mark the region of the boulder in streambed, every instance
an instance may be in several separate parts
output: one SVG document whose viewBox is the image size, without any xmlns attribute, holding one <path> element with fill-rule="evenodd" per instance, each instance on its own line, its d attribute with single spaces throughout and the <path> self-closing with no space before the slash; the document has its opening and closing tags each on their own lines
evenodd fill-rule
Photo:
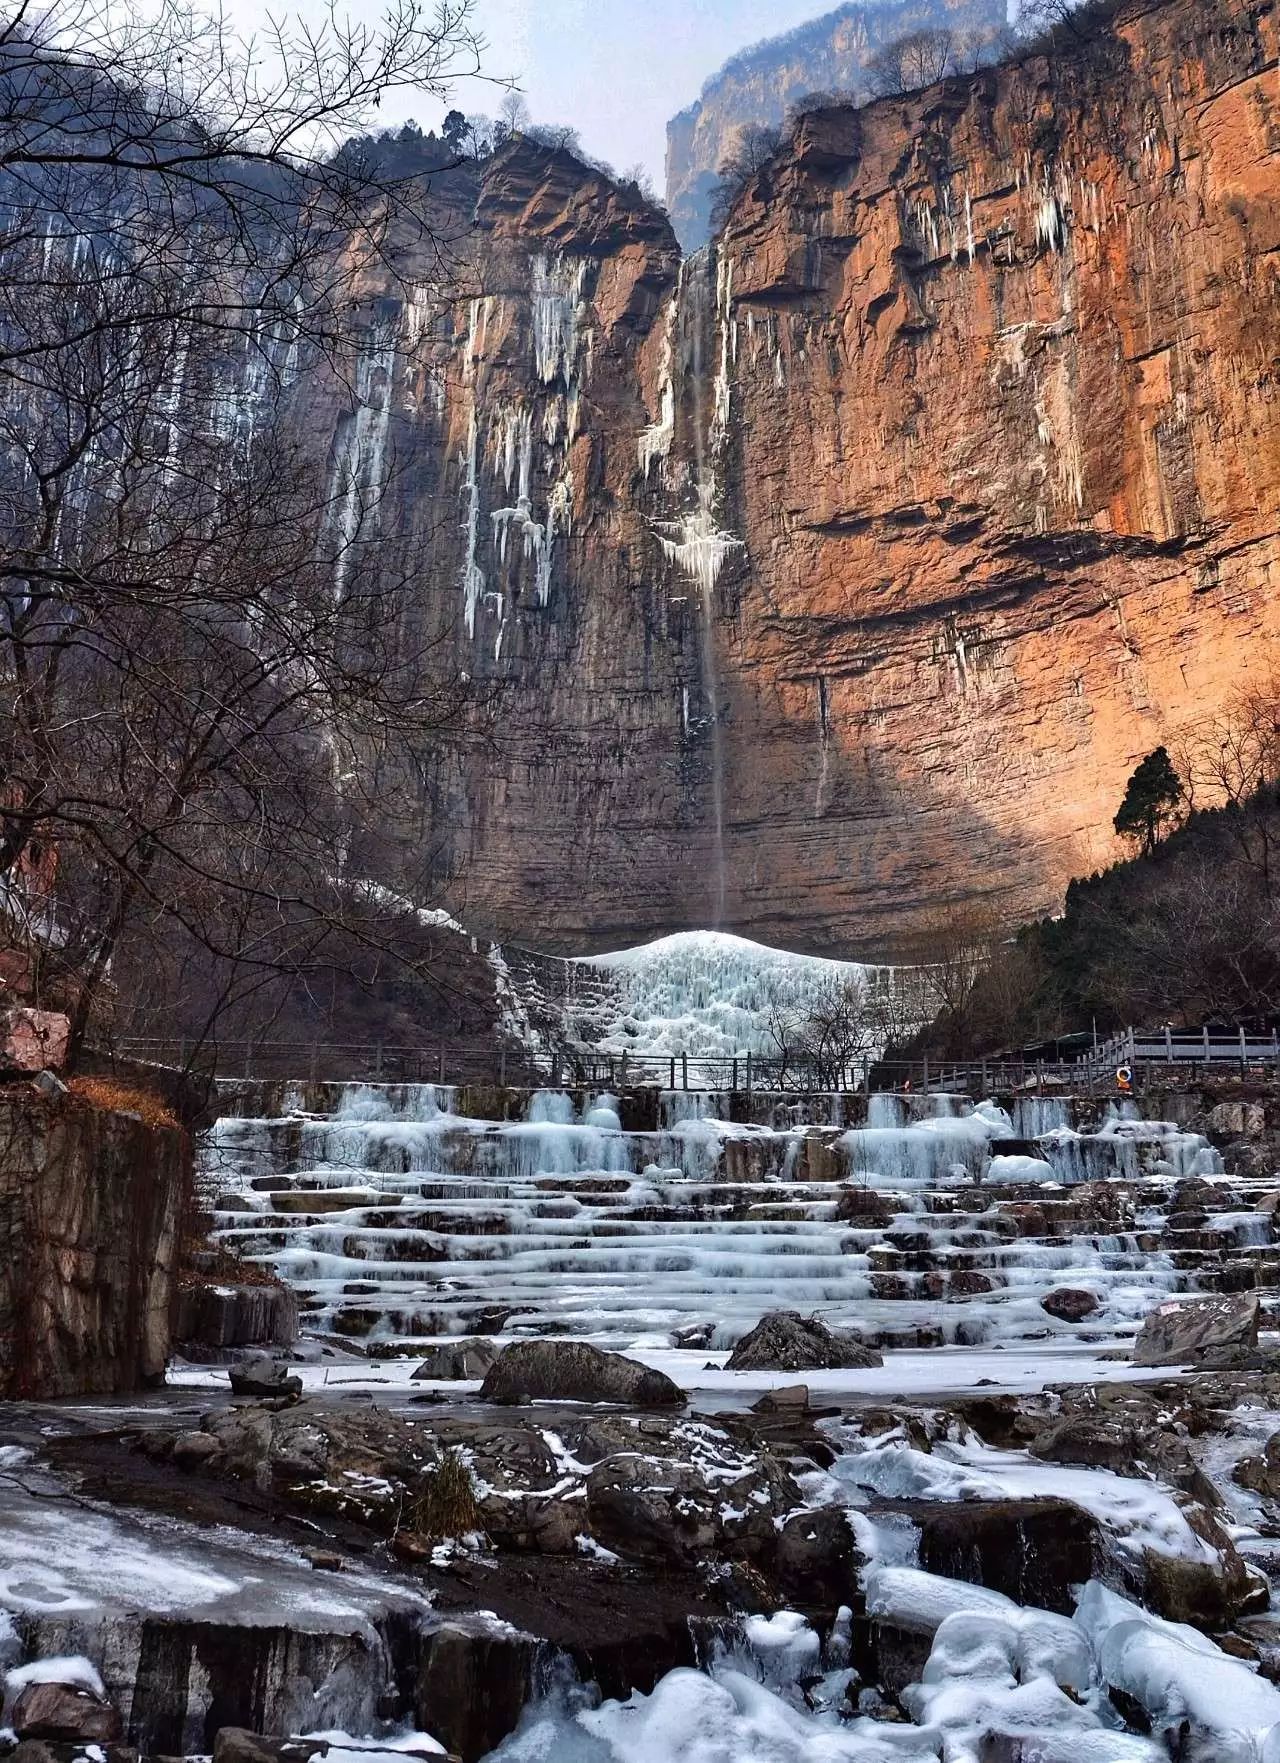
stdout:
<svg viewBox="0 0 1280 1763">
<path fill-rule="evenodd" d="M 806 1371 L 867 1368 L 882 1365 L 883 1359 L 879 1352 L 865 1346 L 852 1335 L 833 1333 L 816 1316 L 804 1317 L 795 1312 L 777 1311 L 765 1314 L 755 1327 L 737 1343 L 726 1365 L 727 1370 Z"/>
<path fill-rule="evenodd" d="M 232 1395 L 260 1400 L 282 1399 L 297 1400 L 302 1397 L 303 1383 L 300 1376 L 290 1374 L 285 1366 L 277 1363 L 267 1355 L 254 1355 L 228 1371 Z"/>
<path fill-rule="evenodd" d="M 1147 1315 L 1134 1346 L 1133 1363 L 1142 1366 L 1192 1365 L 1199 1369 L 1218 1369 L 1245 1364 L 1258 1349 L 1259 1303 L 1255 1293 L 1245 1292 L 1162 1304 Z"/>
<path fill-rule="evenodd" d="M 411 1381 L 483 1379 L 499 1354 L 490 1340 L 478 1336 L 440 1344 L 423 1352 L 420 1363 L 413 1372 Z"/>
<path fill-rule="evenodd" d="M 503 1349 L 490 1367 L 479 1393 L 482 1400 L 515 1405 L 527 1400 L 563 1400 L 616 1403 L 639 1408 L 684 1407 L 686 1395 L 670 1378 L 620 1354 L 604 1351 L 577 1340 L 534 1340 L 514 1343 Z"/>
<path fill-rule="evenodd" d="M 11 1672 L 5 1682 L 11 1702 L 10 1724 L 19 1739 L 67 1742 L 82 1746 L 116 1744 L 124 1737 L 122 1717 L 107 1697 L 98 1674 L 85 1659 L 68 1657 L 47 1659 Z"/>
</svg>

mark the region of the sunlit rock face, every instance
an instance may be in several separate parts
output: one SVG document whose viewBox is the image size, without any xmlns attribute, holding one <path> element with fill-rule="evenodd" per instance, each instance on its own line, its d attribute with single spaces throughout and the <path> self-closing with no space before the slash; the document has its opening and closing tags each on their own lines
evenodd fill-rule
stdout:
<svg viewBox="0 0 1280 1763">
<path fill-rule="evenodd" d="M 1277 631 L 1275 250 L 1280 234 L 1276 17 L 1268 6 L 1132 5 L 1123 9 L 1114 38 L 861 111 L 813 115 L 788 156 L 745 194 L 722 245 L 732 290 L 730 449 L 722 469 L 727 524 L 746 539 L 744 559 L 726 570 L 723 677 L 733 682 L 727 774 L 730 921 L 791 922 L 797 935 L 890 938 L 942 893 L 992 889 L 1021 911 L 1052 905 L 1066 876 L 1088 870 L 1109 853 L 1111 817 L 1133 763 L 1176 728 L 1204 717 L 1252 670 L 1265 670 Z"/>
<path fill-rule="evenodd" d="M 682 262 L 669 222 L 634 190 L 529 142 L 436 180 L 443 254 L 406 240 L 395 277 L 367 275 L 369 349 L 347 384 L 304 374 L 292 396 L 329 460 L 342 521 L 377 524 L 408 539 L 425 629 L 442 663 L 483 687 L 476 719 L 459 737 L 438 737 L 425 770 L 385 788 L 400 823 L 451 879 L 446 903 L 480 933 L 580 954 L 699 924 L 814 953 L 889 960 L 942 902 L 992 894 L 1013 914 L 1052 908 L 1068 879 L 1111 855 L 1110 820 L 1136 759 L 1214 711 L 1268 657 L 1278 629 L 1276 347 L 1280 166 L 1275 10 L 1259 0 L 1129 0 L 1111 37 L 863 109 L 818 112 L 744 194 L 718 243 Z"/>
</svg>

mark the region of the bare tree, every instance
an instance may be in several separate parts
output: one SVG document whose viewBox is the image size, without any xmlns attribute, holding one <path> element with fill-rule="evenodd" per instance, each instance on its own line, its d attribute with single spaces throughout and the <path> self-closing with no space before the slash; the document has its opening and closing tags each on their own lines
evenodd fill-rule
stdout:
<svg viewBox="0 0 1280 1763">
<path fill-rule="evenodd" d="M 490 136 L 494 147 L 499 147 L 513 136 L 526 133 L 531 125 L 531 114 L 527 103 L 522 94 L 515 90 L 509 90 L 499 105 L 498 118 L 490 127 Z"/>
<path fill-rule="evenodd" d="M 1025 38 L 1052 38 L 1059 33 L 1078 39 L 1087 35 L 1087 22 L 1091 16 L 1102 8 L 1089 4 L 1089 0 L 1020 0 L 1016 19 L 1018 34 Z"/>
<path fill-rule="evenodd" d="M 230 959 L 267 964 L 296 960 L 341 924 L 358 938 L 351 885 L 361 859 L 360 783 L 382 763 L 404 764 L 453 708 L 451 684 L 432 685 L 426 657 L 434 637 L 416 626 L 409 572 L 367 519 L 387 485 L 353 459 L 318 474 L 276 413 L 274 393 L 308 370 L 344 376 L 357 411 L 386 398 L 384 351 L 359 298 L 360 276 L 375 262 L 393 276 L 388 226 L 413 227 L 415 210 L 355 154 L 328 149 L 388 92 L 411 84 L 441 96 L 451 73 L 472 70 L 478 50 L 466 0 L 444 0 L 432 14 L 398 0 L 379 25 L 274 25 L 260 48 L 173 0 L 146 14 L 57 0 L 38 17 L 24 7 L 0 34 L 0 882 L 12 897 L 41 877 L 42 909 L 57 929 L 43 938 L 83 1034 L 108 993 L 120 949 L 145 924 L 154 938 L 193 937 Z"/>
<path fill-rule="evenodd" d="M 1218 715 L 1187 733 L 1177 747 L 1179 772 L 1187 781 L 1188 798 L 1194 806 L 1222 809 L 1222 826 L 1242 861 L 1256 873 L 1269 896 L 1275 885 L 1280 836 L 1277 812 L 1280 793 L 1280 680 L 1270 678 L 1235 692 Z"/>
<path fill-rule="evenodd" d="M 953 31 L 945 28 L 922 28 L 893 39 L 867 60 L 867 71 L 870 88 L 874 96 L 899 95 L 925 87 L 957 70 L 956 41 Z"/>
<path fill-rule="evenodd" d="M 785 1088 L 791 1075 L 820 1088 L 837 1088 L 850 1079 L 870 1054 L 877 1042 L 876 1023 L 867 989 L 861 981 L 832 979 L 817 990 L 804 1005 L 774 1005 L 767 1020 L 768 1033 L 777 1052 L 779 1084 Z"/>
<path fill-rule="evenodd" d="M 721 225 L 735 202 L 752 181 L 777 153 L 782 137 L 781 129 L 756 125 L 747 125 L 738 130 L 730 150 L 720 162 L 717 182 L 712 194 L 710 215 L 713 230 Z"/>
<path fill-rule="evenodd" d="M 986 974 L 992 964 L 1005 958 L 1011 939 L 1005 920 L 997 910 L 980 902 L 943 907 L 924 923 L 916 938 L 921 987 L 931 1007 L 935 1035 L 946 1052 L 962 1058 L 969 1055 L 977 1037 L 980 999 Z"/>
</svg>

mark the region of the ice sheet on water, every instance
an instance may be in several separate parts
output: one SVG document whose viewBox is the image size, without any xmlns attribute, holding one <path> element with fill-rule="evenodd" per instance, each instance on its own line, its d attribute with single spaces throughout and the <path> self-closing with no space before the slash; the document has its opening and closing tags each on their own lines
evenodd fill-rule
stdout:
<svg viewBox="0 0 1280 1763">
<path fill-rule="evenodd" d="M 74 1618 L 94 1611 L 144 1611 L 155 1619 L 174 1616 L 280 1625 L 304 1631 L 361 1632 L 374 1639 L 371 1615 L 391 1605 L 424 1602 L 416 1593 L 367 1573 L 337 1576 L 316 1572 L 284 1544 L 223 1528 L 201 1528 L 175 1520 L 91 1511 L 8 1489 L 0 1508 L 0 1612 Z"/>
</svg>

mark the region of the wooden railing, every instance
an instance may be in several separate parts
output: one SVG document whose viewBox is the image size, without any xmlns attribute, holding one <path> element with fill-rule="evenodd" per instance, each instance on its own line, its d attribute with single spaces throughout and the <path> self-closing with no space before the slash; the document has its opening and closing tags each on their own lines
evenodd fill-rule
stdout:
<svg viewBox="0 0 1280 1763">
<path fill-rule="evenodd" d="M 1162 1065 L 1176 1068 L 1226 1066 L 1280 1068 L 1280 1037 L 1274 1032 L 1268 1035 L 1248 1035 L 1244 1029 L 1229 1031 L 1204 1029 L 1190 1032 L 1169 1029 L 1136 1029 L 1131 1027 L 1100 1045 L 1091 1058 L 1113 1068 L 1123 1064 L 1147 1066 Z"/>
<path fill-rule="evenodd" d="M 1116 1088 L 1111 1056 L 1074 1061 L 1039 1060 L 1012 1055 L 966 1061 L 921 1058 L 909 1061 L 860 1060 L 828 1064 L 747 1053 L 737 1057 L 643 1056 L 566 1051 L 532 1054 L 511 1050 L 455 1046 L 446 1041 L 425 1044 L 294 1042 L 251 1038 L 206 1042 L 197 1047 L 179 1040 L 135 1039 L 121 1041 L 114 1050 L 123 1058 L 202 1072 L 222 1079 L 287 1080 L 317 1083 L 421 1083 L 612 1090 L 642 1088 L 736 1095 L 893 1092 L 952 1093 L 974 1097 L 1019 1091 L 1094 1094 Z"/>
</svg>

